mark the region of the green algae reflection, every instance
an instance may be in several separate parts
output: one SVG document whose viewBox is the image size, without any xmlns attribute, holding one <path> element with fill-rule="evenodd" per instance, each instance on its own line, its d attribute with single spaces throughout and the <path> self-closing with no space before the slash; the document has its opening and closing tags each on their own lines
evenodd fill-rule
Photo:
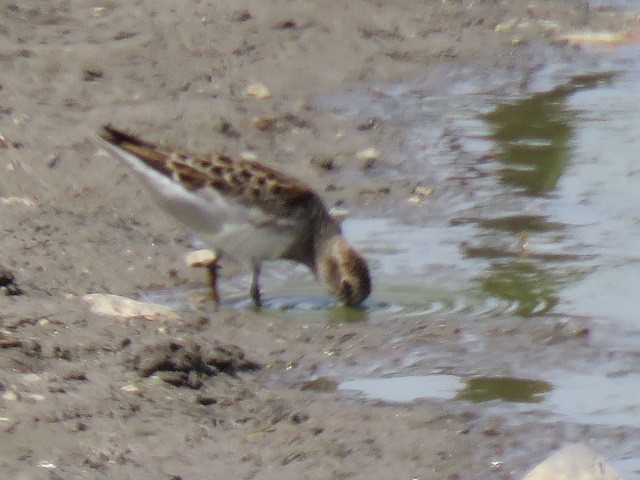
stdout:
<svg viewBox="0 0 640 480">
<path fill-rule="evenodd" d="M 613 81 L 614 72 L 574 76 L 565 84 L 548 91 L 501 104 L 485 115 L 494 145 L 494 156 L 502 164 L 497 174 L 503 183 L 516 187 L 527 196 L 543 196 L 553 191 L 570 161 L 575 126 L 579 112 L 570 108 L 568 101 L 576 91 L 591 89 Z M 483 258 L 491 261 L 488 273 L 478 280 L 485 295 L 506 300 L 512 304 L 515 315 L 530 316 L 548 313 L 559 303 L 559 293 L 568 279 L 574 276 L 571 266 L 580 263 L 581 257 L 571 252 L 528 249 L 529 237 L 552 246 L 553 242 L 562 243 L 564 225 L 550 220 L 541 215 L 527 215 L 511 210 L 508 215 L 474 220 L 482 229 L 483 242 L 479 245 L 464 245 L 465 255 L 471 258 Z"/>
<path fill-rule="evenodd" d="M 553 190 L 568 164 L 571 152 L 571 141 L 574 129 L 573 125 L 577 113 L 568 108 L 566 104 L 569 96 L 579 90 L 592 88 L 612 80 L 614 74 L 608 72 L 573 77 L 568 83 L 546 92 L 538 93 L 526 98 L 503 104 L 486 114 L 485 118 L 492 130 L 490 137 L 496 144 L 495 156 L 503 165 L 499 172 L 499 177 L 504 183 L 521 188 L 529 195 L 540 195 Z"/>
<path fill-rule="evenodd" d="M 507 216 L 495 219 L 482 219 L 474 221 L 485 231 L 485 241 L 479 245 L 463 245 L 464 254 L 469 258 L 480 258 L 492 261 L 486 273 L 477 279 L 482 292 L 488 296 L 505 300 L 511 305 L 514 314 L 525 317 L 549 313 L 559 302 L 559 291 L 572 273 L 571 268 L 566 264 L 580 261 L 581 257 L 575 254 L 545 251 L 529 251 L 525 246 L 529 233 L 545 235 L 563 230 L 563 224 L 548 221 L 544 216 L 520 216 Z M 515 238 L 515 234 L 521 237 L 523 245 L 509 245 Z M 508 242 L 499 241 L 507 234 Z"/>
<path fill-rule="evenodd" d="M 468 380 L 463 390 L 458 393 L 456 399 L 471 401 L 476 403 L 494 400 L 500 400 L 509 402 L 528 403 L 540 403 L 544 398 L 544 393 L 551 391 L 554 386 L 546 381 L 509 377 L 476 377 Z"/>
<path fill-rule="evenodd" d="M 482 288 L 487 294 L 510 301 L 515 305 L 515 313 L 520 316 L 528 316 L 549 313 L 559 302 L 557 292 L 560 286 L 560 282 L 551 271 L 540 268 L 533 262 L 526 260 L 517 260 L 504 263 L 497 263 L 493 265 L 491 274 L 482 280 Z"/>
</svg>

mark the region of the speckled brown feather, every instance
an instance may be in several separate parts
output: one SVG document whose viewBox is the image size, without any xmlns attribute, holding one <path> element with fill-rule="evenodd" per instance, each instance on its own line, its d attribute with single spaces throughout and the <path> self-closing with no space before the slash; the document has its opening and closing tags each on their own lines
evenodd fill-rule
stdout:
<svg viewBox="0 0 640 480">
<path fill-rule="evenodd" d="M 222 154 L 204 155 L 192 155 L 185 153 L 164 151 L 153 144 L 141 140 L 134 136 L 106 125 L 100 135 L 102 139 L 134 155 L 155 170 L 177 181 L 187 189 L 193 191 L 207 186 L 211 187 L 223 195 L 240 203 L 257 207 L 271 215 L 285 216 L 308 202 L 321 202 L 314 192 L 295 178 L 283 174 L 258 162 L 241 159 L 234 159 Z"/>
</svg>

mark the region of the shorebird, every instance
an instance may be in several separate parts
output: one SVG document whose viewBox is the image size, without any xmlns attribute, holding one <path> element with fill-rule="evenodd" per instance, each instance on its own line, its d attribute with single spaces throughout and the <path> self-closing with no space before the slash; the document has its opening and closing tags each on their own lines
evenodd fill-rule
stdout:
<svg viewBox="0 0 640 480">
<path fill-rule="evenodd" d="M 263 261 L 275 259 L 287 259 L 306 265 L 316 277 L 324 281 L 330 293 L 347 307 L 357 307 L 370 295 L 371 281 L 367 262 L 348 242 L 343 235 L 339 223 L 331 216 L 319 195 L 301 181 L 257 161 L 232 158 L 222 154 L 193 154 L 162 148 L 106 124 L 99 134 L 99 139 L 107 151 L 133 169 L 144 181 L 160 207 L 190 229 L 214 250 L 215 255 L 207 267 L 212 296 L 216 306 L 220 304 L 217 282 L 218 260 L 228 257 L 252 268 L 250 295 L 256 307 L 261 307 L 259 277 Z"/>
</svg>

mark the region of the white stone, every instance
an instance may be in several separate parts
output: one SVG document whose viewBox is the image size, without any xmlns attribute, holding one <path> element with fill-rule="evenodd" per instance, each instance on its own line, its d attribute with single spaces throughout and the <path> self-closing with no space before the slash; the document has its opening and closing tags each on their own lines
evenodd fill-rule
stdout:
<svg viewBox="0 0 640 480">
<path fill-rule="evenodd" d="M 557 452 L 538 465 L 525 476 L 522 480 L 623 480 L 623 477 L 618 473 L 601 457 L 593 450 L 584 445 L 577 444 L 575 445 L 570 445 Z"/>
<path fill-rule="evenodd" d="M 172 309 L 164 306 L 151 303 L 143 302 L 116 295 L 94 293 L 96 294 L 87 294 L 83 298 L 89 305 L 90 311 L 95 314 L 128 318 L 136 317 L 150 320 L 167 319 L 172 320 L 180 318 Z"/>
</svg>

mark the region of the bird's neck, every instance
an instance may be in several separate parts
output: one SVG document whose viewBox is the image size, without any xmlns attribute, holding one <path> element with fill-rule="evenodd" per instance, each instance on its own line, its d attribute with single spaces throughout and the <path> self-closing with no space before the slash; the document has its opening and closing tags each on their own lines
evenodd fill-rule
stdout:
<svg viewBox="0 0 640 480">
<path fill-rule="evenodd" d="M 330 255 L 332 247 L 335 243 L 337 238 L 341 238 L 341 231 L 340 226 L 331 216 L 319 198 L 312 198 L 312 205 L 308 205 L 304 212 L 305 221 L 300 233 L 293 242 L 282 255 L 282 258 L 299 262 L 307 266 L 314 274 L 318 275 L 318 268 L 322 261 Z"/>
<path fill-rule="evenodd" d="M 332 255 L 332 251 L 336 243 L 342 239 L 342 232 L 339 224 L 326 210 L 323 205 L 322 208 L 313 219 L 310 230 L 312 231 L 312 243 L 313 265 L 311 267 L 314 272 L 318 272 L 319 265 Z"/>
</svg>

